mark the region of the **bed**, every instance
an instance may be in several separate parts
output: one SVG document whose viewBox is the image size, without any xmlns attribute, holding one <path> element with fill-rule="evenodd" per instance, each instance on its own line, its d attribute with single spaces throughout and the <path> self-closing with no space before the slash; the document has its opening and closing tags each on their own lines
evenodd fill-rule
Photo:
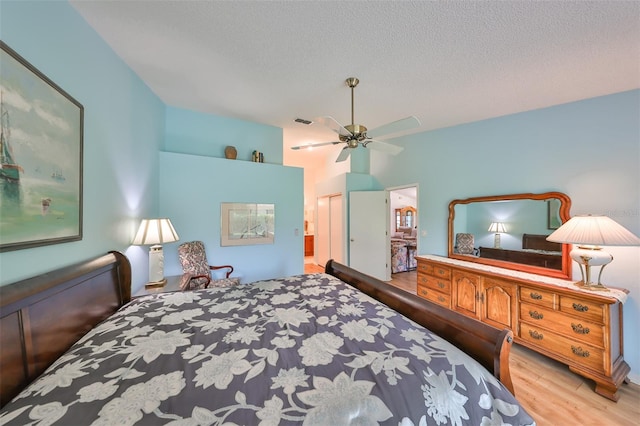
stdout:
<svg viewBox="0 0 640 426">
<path fill-rule="evenodd" d="M 558 243 L 550 242 L 545 239 L 549 235 L 523 234 L 522 241 L 522 250 L 513 250 L 497 248 L 479 247 L 479 257 L 519 263 L 553 269 L 562 270 L 562 244 Z"/>
<path fill-rule="evenodd" d="M 320 425 L 365 424 L 535 424 L 513 395 L 507 360 L 513 335 L 507 330 L 499 330 L 450 311 L 330 260 L 324 274 L 311 274 L 261 281 L 241 286 L 159 294 L 130 299 L 131 266 L 124 255 L 116 252 L 0 288 L 1 398 L 0 423 L 4 425 L 39 424 L 316 424 Z"/>
</svg>

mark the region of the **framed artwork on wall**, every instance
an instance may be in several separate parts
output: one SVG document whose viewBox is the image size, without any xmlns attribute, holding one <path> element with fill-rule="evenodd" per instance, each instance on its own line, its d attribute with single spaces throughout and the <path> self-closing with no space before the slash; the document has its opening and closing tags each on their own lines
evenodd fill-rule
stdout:
<svg viewBox="0 0 640 426">
<path fill-rule="evenodd" d="M 264 244 L 273 244 L 275 235 L 275 208 L 274 204 L 241 203 L 221 203 L 221 246 L 234 246 Z"/>
<path fill-rule="evenodd" d="M 82 240 L 83 114 L 83 106 L 7 45 L 0 41 L 0 99 L 1 121 L 0 150 L 0 252 Z"/>
</svg>

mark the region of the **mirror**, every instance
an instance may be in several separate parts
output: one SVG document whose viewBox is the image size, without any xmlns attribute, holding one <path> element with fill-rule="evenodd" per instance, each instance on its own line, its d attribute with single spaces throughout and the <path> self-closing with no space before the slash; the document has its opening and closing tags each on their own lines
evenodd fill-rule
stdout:
<svg viewBox="0 0 640 426">
<path fill-rule="evenodd" d="M 417 209 L 411 206 L 407 206 L 400 209 L 395 209 L 395 213 L 396 221 L 395 219 L 396 228 L 396 232 L 401 231 L 400 227 L 401 228 L 414 228 L 416 225 Z"/>
<path fill-rule="evenodd" d="M 553 243 L 546 241 L 546 237 L 570 218 L 571 200 L 567 195 L 559 192 L 549 192 L 538 194 L 518 194 L 495 196 L 477 197 L 452 201 L 449 205 L 448 232 L 448 257 L 473 262 L 558 278 L 571 279 L 571 259 L 569 255 L 570 246 L 566 244 Z"/>
</svg>

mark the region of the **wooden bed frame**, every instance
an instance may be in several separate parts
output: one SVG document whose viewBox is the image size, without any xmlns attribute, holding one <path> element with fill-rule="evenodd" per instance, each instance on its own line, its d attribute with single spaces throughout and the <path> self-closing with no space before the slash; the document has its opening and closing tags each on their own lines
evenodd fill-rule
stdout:
<svg viewBox="0 0 640 426">
<path fill-rule="evenodd" d="M 6 404 L 91 329 L 131 299 L 131 267 L 127 258 L 119 252 L 111 252 L 106 255 L 4 286 L 0 287 L 0 384 L 0 407 Z M 508 358 L 513 337 L 509 330 L 499 330 L 446 309 L 333 261 L 329 261 L 326 266 L 326 272 L 342 280 L 387 305 L 446 339 L 473 357 L 495 375 L 513 393 Z"/>
<path fill-rule="evenodd" d="M 550 242 L 546 240 L 547 235 L 523 234 L 522 241 L 522 250 L 514 250 L 486 247 L 479 247 L 479 257 L 518 263 L 552 269 L 561 270 L 563 266 L 562 245 L 561 243 Z M 532 252 L 527 250 L 538 250 L 546 252 Z M 547 252 L 557 252 L 557 254 L 545 253 Z"/>
</svg>

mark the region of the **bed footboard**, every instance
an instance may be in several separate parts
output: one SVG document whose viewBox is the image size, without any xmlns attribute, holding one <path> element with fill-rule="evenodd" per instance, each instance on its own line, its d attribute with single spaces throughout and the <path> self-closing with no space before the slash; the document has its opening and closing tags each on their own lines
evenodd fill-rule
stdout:
<svg viewBox="0 0 640 426">
<path fill-rule="evenodd" d="M 131 299 L 131 272 L 129 260 L 122 253 L 112 252 L 110 254 L 7 285 L 0 288 L 0 407 L 6 404 L 93 327 Z"/>
<path fill-rule="evenodd" d="M 329 259 L 325 267 L 325 272 L 336 277 L 349 284 L 437 334 L 465 352 L 486 368 L 515 395 L 509 369 L 509 356 L 514 334 L 508 329 L 501 330 L 440 306 Z"/>
</svg>

